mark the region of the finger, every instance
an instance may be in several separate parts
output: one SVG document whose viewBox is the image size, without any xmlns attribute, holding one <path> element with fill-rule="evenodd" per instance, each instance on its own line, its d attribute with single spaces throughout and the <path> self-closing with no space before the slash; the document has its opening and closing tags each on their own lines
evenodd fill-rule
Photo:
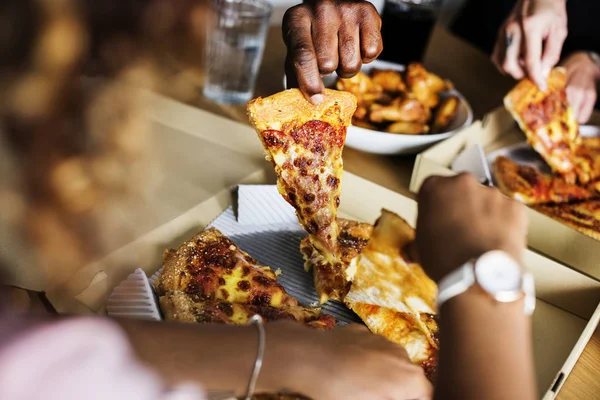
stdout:
<svg viewBox="0 0 600 400">
<path fill-rule="evenodd" d="M 312 23 L 312 41 L 314 45 L 318 64 L 319 70 L 322 75 L 329 75 L 337 69 L 338 65 L 338 32 L 340 21 L 338 12 L 334 4 L 330 2 L 324 2 L 317 6 L 315 12 L 315 16 Z"/>
<path fill-rule="evenodd" d="M 518 23 L 513 21 L 508 23 L 505 32 L 505 38 L 501 39 L 505 44 L 504 52 L 501 64 L 500 65 L 500 69 L 511 76 L 516 79 L 520 79 L 524 77 L 524 72 L 519 62 L 521 49 L 522 33 Z"/>
<path fill-rule="evenodd" d="M 344 78 L 349 78 L 355 75 L 359 72 L 362 65 L 362 61 L 360 45 L 360 32 L 359 27 L 355 24 L 347 23 L 341 25 L 339 32 L 339 63 L 337 71 L 338 75 Z"/>
<path fill-rule="evenodd" d="M 566 91 L 567 97 L 567 101 L 570 106 L 575 114 L 575 116 L 579 121 L 579 111 L 581 108 L 583 101 L 583 92 L 579 87 L 568 85 Z"/>
<path fill-rule="evenodd" d="M 542 74 L 544 79 L 546 79 L 551 69 L 559 62 L 563 44 L 566 38 L 566 30 L 561 27 L 552 27 L 550 33 L 545 42 L 542 60 Z"/>
<path fill-rule="evenodd" d="M 544 91 L 547 89 L 547 85 L 542 73 L 542 65 L 541 61 L 542 53 L 542 43 L 543 41 L 542 32 L 537 25 L 532 25 L 527 19 L 523 24 L 524 39 L 522 53 L 523 51 L 526 73 L 540 89 Z"/>
<path fill-rule="evenodd" d="M 362 60 L 363 63 L 368 63 L 375 60 L 379 55 L 383 49 L 383 44 L 381 34 L 381 19 L 376 9 L 372 3 L 365 3 L 360 12 L 360 48 Z"/>
<path fill-rule="evenodd" d="M 295 7 L 287 11 L 284 17 L 284 25 L 283 29 L 285 42 L 287 47 L 286 66 L 286 75 L 290 80 L 288 85 L 295 84 L 312 103 L 319 103 L 323 100 L 324 86 L 319 72 L 317 59 L 313 45 L 311 33 L 311 19 L 310 15 L 306 9 L 301 7 Z"/>
<path fill-rule="evenodd" d="M 579 123 L 587 123 L 591 116 L 595 105 L 596 99 L 596 95 L 595 91 L 587 91 L 581 104 L 578 114 L 578 119 L 577 117 Z"/>
</svg>

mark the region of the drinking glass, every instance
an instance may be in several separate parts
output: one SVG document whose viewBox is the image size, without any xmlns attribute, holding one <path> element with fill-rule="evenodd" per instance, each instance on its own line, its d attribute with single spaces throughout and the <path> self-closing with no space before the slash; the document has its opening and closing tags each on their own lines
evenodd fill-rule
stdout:
<svg viewBox="0 0 600 400">
<path fill-rule="evenodd" d="M 382 36 L 384 48 L 379 58 L 385 60 L 405 65 L 417 61 L 421 61 L 427 47 L 431 33 L 435 24 L 444 0 L 386 0 L 382 16 Z"/>
<path fill-rule="evenodd" d="M 252 97 L 261 60 L 265 45 L 266 36 L 268 29 L 272 7 L 266 0 L 212 0 L 210 11 L 207 21 L 207 31 L 206 40 L 204 96 L 216 102 L 223 103 L 236 104 L 248 102 Z"/>
</svg>

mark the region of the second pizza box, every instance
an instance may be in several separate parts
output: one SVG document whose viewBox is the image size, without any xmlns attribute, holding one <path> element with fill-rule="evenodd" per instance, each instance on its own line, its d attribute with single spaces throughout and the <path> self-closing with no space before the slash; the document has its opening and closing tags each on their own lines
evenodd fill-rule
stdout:
<svg viewBox="0 0 600 400">
<path fill-rule="evenodd" d="M 485 117 L 482 121 L 477 121 L 470 127 L 458 133 L 446 141 L 439 144 L 418 155 L 415 164 L 409 189 L 416 194 L 425 179 L 433 175 L 451 175 L 455 174 L 450 167 L 452 163 L 465 148 L 474 144 L 478 144 L 482 146 L 486 155 L 508 148 L 521 148 L 520 144 L 525 141 L 525 137 L 510 114 L 503 108 L 499 108 Z M 528 243 L 529 247 L 548 257 L 559 261 L 575 269 L 596 279 L 600 280 L 600 242 L 565 225 L 560 222 L 527 207 L 529 226 Z"/>
<path fill-rule="evenodd" d="M 213 195 L 209 197 L 201 196 L 197 204 L 169 221 L 153 229 L 99 261 L 84 267 L 64 285 L 58 288 L 49 288 L 47 294 L 50 301 L 60 313 L 105 314 L 108 296 L 119 284 L 139 267 L 149 277 L 161 267 L 161 255 L 164 249 L 177 246 L 203 228 L 226 210 L 232 210 L 239 222 L 240 212 L 235 195 L 235 175 L 248 184 L 248 175 L 253 176 L 250 183 L 274 183 L 273 177 L 267 174 L 237 171 L 234 167 L 216 187 L 210 178 L 215 176 L 214 167 L 204 165 L 191 171 L 174 170 L 167 175 L 184 172 L 193 179 L 195 190 L 205 189 Z M 554 399 L 600 321 L 600 282 L 529 250 L 524 261 L 536 278 L 538 303 L 533 319 L 533 337 L 539 392 L 546 399 Z M 185 149 L 190 155 L 200 151 L 209 142 L 239 158 L 231 161 L 232 165 L 255 165 L 253 161 L 262 156 L 262 150 L 251 128 L 166 102 L 161 109 L 170 111 L 157 114 L 154 119 L 169 129 L 161 129 L 166 134 L 195 136 L 196 140 L 185 140 Z M 340 216 L 373 223 L 383 208 L 396 212 L 414 226 L 417 214 L 417 204 L 412 200 L 346 172 L 343 181 Z M 280 281 L 290 293 L 294 290 L 283 276 Z M 261 262 L 261 252 L 257 248 L 250 254 Z M 261 240 L 266 240 L 266 236 L 258 231 Z M 171 153 L 171 157 L 176 157 L 177 151 Z M 205 127 L 199 133 L 198 126 Z M 170 164 L 176 160 L 166 160 Z M 270 168 L 265 161 L 264 166 Z"/>
</svg>

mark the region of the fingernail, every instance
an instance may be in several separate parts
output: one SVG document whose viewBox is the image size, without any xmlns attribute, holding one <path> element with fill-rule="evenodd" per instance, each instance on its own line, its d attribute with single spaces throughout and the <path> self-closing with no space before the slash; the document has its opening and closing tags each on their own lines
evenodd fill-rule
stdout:
<svg viewBox="0 0 600 400">
<path fill-rule="evenodd" d="M 542 75 L 544 79 L 547 79 L 550 73 L 551 69 L 551 67 L 549 66 L 544 66 L 542 71 Z"/>
<path fill-rule="evenodd" d="M 324 101 L 324 95 L 320 94 L 314 94 L 316 95 L 312 95 L 310 98 L 311 103 L 315 104 L 319 104 Z"/>
</svg>

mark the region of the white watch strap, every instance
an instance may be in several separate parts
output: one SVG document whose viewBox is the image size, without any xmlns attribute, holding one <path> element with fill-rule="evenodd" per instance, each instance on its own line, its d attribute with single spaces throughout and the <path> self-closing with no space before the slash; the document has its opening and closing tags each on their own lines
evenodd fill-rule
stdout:
<svg viewBox="0 0 600 400">
<path fill-rule="evenodd" d="M 524 305 L 524 310 L 526 315 L 531 316 L 535 309 L 536 299 L 535 284 L 533 275 L 528 272 L 523 275 L 523 290 L 525 294 Z"/>
<path fill-rule="evenodd" d="M 439 283 L 438 287 L 437 304 L 438 313 L 443 303 L 450 299 L 465 292 L 475 284 L 475 278 L 473 264 L 468 262 L 442 279 Z M 525 295 L 524 302 L 524 311 L 526 315 L 531 316 L 535 309 L 536 299 L 535 284 L 533 275 L 528 272 L 524 272 L 522 279 L 522 289 Z"/>
<path fill-rule="evenodd" d="M 468 262 L 463 265 L 449 274 L 440 281 L 438 287 L 437 304 L 438 312 L 444 302 L 467 291 L 475 282 L 475 277 L 472 263 Z"/>
</svg>

